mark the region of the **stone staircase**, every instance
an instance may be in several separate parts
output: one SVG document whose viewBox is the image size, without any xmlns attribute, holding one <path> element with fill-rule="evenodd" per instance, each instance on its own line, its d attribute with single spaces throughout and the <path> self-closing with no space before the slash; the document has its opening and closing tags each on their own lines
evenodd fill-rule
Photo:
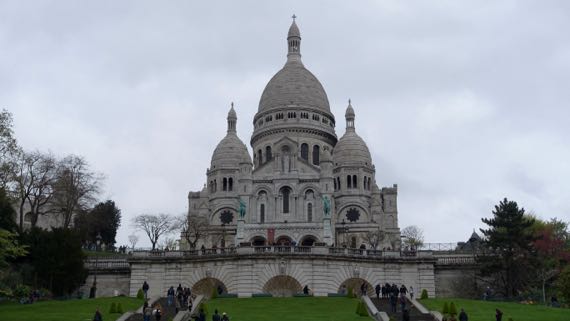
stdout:
<svg viewBox="0 0 570 321">
<path fill-rule="evenodd" d="M 390 306 L 389 299 L 384 299 L 382 298 L 378 299 L 374 297 L 371 300 L 379 311 L 387 313 L 389 317 L 393 318 L 396 320 L 402 320 L 402 313 L 401 308 L 399 302 L 397 305 L 397 312 L 391 312 L 391 308 Z M 432 315 L 428 313 L 422 313 L 406 298 L 407 303 L 406 306 L 410 313 L 410 321 L 436 321 Z"/>
<path fill-rule="evenodd" d="M 174 302 L 172 306 L 168 306 L 167 303 L 168 303 L 167 298 L 163 297 L 151 305 L 151 306 L 155 307 L 153 306 L 159 303 L 162 308 L 162 316 L 161 321 L 167 321 L 175 318 L 176 312 L 174 304 Z M 136 313 L 132 315 L 125 321 L 143 321 L 143 314 L 141 313 Z M 183 307 L 179 310 L 182 311 L 187 310 L 187 307 Z M 155 319 L 154 314 L 151 318 L 152 321 L 156 320 Z"/>
</svg>

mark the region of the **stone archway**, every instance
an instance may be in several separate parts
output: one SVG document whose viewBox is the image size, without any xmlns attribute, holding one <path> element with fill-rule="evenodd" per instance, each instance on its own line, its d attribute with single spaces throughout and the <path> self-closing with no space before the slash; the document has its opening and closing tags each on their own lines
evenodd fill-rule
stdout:
<svg viewBox="0 0 570 321">
<path fill-rule="evenodd" d="M 282 235 L 277 238 L 275 242 L 276 245 L 285 246 L 290 246 L 292 243 L 292 239 L 289 237 L 285 235 Z"/>
<path fill-rule="evenodd" d="M 227 288 L 223 282 L 215 278 L 207 277 L 200 280 L 193 285 L 191 289 L 192 294 L 198 295 L 203 294 L 206 298 L 210 298 L 215 290 L 219 296 L 219 294 L 227 294 Z"/>
<path fill-rule="evenodd" d="M 254 246 L 262 246 L 266 245 L 267 241 L 266 240 L 263 236 L 256 236 L 251 239 L 251 244 Z"/>
<path fill-rule="evenodd" d="M 307 235 L 303 237 L 302 237 L 299 245 L 302 246 L 313 246 L 316 241 L 317 243 L 317 238 L 311 235 Z"/>
<path fill-rule="evenodd" d="M 360 296 L 361 290 L 361 286 L 363 282 L 366 283 L 367 287 L 367 295 L 370 296 L 375 296 L 375 291 L 374 286 L 364 279 L 360 278 L 350 278 L 346 280 L 339 286 L 338 293 L 343 293 L 341 292 L 348 293 L 348 289 L 352 289 L 354 294 L 358 296 Z"/>
<path fill-rule="evenodd" d="M 263 287 L 263 293 L 269 293 L 276 297 L 290 297 L 297 293 L 302 292 L 302 287 L 300 283 L 294 278 L 290 276 L 284 275 L 280 275 L 272 278 L 267 281 Z"/>
</svg>

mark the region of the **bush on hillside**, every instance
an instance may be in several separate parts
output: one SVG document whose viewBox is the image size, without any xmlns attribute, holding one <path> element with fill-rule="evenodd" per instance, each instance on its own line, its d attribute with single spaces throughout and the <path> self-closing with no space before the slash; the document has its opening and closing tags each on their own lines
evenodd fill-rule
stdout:
<svg viewBox="0 0 570 321">
<path fill-rule="evenodd" d="M 109 310 L 109 313 L 114 314 L 112 313 L 117 313 L 117 309 L 116 304 L 115 302 L 112 302 Z"/>
<path fill-rule="evenodd" d="M 353 298 L 355 297 L 353 291 L 353 289 L 351 288 L 349 288 L 347 293 L 347 297 L 349 298 Z"/>
<path fill-rule="evenodd" d="M 421 292 L 420 300 L 421 299 L 428 299 L 428 293 L 426 289 L 423 289 Z"/>
<path fill-rule="evenodd" d="M 447 302 L 444 302 L 443 308 L 441 312 L 442 312 L 443 315 L 445 315 L 449 314 L 449 306 Z"/>
<path fill-rule="evenodd" d="M 144 299 L 144 291 L 141 289 L 140 288 L 137 292 L 136 297 L 138 299 Z"/>
<path fill-rule="evenodd" d="M 123 307 L 121 302 L 120 301 L 117 305 L 117 313 L 123 314 L 124 312 Z"/>
<path fill-rule="evenodd" d="M 366 308 L 365 303 L 363 301 L 359 301 L 358 306 L 357 304 L 356 314 L 357 314 L 361 316 L 368 316 L 368 312 Z"/>
<path fill-rule="evenodd" d="M 207 318 L 208 314 L 208 312 L 207 305 L 203 303 L 200 303 L 198 311 L 200 311 L 200 309 L 203 310 L 204 314 Z"/>
<path fill-rule="evenodd" d="M 449 314 L 453 316 L 457 315 L 457 309 L 454 303 L 452 301 L 449 308 Z"/>
</svg>

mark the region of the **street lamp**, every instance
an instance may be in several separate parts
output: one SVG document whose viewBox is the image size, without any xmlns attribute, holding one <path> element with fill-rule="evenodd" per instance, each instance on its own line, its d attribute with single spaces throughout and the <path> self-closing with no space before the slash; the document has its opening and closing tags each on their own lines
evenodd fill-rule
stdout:
<svg viewBox="0 0 570 321">
<path fill-rule="evenodd" d="M 341 229 L 343 232 L 343 243 L 345 247 L 349 247 L 347 245 L 347 233 L 349 228 L 346 225 L 346 223 L 344 219 L 343 219 L 341 223 L 342 227 Z"/>
<path fill-rule="evenodd" d="M 96 296 L 97 282 L 98 258 L 99 256 L 97 252 L 95 258 L 96 258 L 95 267 L 94 279 L 93 284 L 91 288 L 90 298 L 95 298 Z M 96 252 L 100 251 L 99 250 L 99 247 L 101 243 L 102 238 L 99 232 L 96 237 Z"/>
</svg>

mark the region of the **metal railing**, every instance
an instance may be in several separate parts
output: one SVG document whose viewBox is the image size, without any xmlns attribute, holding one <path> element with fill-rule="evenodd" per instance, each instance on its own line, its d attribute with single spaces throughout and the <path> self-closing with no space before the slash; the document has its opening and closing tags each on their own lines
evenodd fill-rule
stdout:
<svg viewBox="0 0 570 321">
<path fill-rule="evenodd" d="M 91 270 L 97 269 L 100 270 L 109 270 L 122 269 L 126 269 L 130 268 L 129 264 L 126 259 L 100 259 L 90 258 L 86 260 L 85 259 L 84 264 L 85 268 Z"/>
</svg>

